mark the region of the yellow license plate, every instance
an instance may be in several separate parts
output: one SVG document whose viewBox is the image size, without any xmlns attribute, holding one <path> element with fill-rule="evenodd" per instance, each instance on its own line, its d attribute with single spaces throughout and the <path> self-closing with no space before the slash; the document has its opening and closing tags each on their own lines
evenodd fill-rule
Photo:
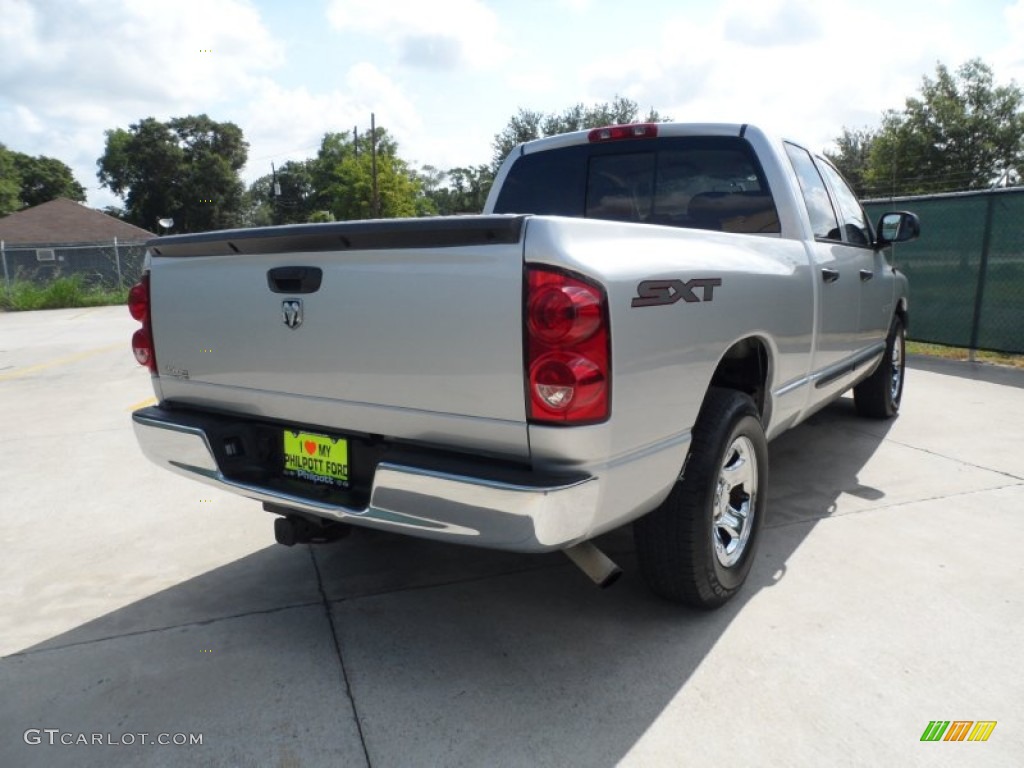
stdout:
<svg viewBox="0 0 1024 768">
<path fill-rule="evenodd" d="M 284 475 L 318 484 L 347 487 L 349 483 L 348 441 L 344 439 L 313 433 L 285 430 L 283 434 Z"/>
</svg>

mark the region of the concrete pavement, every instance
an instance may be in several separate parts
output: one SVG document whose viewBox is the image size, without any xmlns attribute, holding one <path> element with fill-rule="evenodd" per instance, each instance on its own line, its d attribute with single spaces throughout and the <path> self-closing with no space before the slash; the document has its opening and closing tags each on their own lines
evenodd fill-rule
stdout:
<svg viewBox="0 0 1024 768">
<path fill-rule="evenodd" d="M 256 505 L 160 471 L 142 458 L 130 430 L 130 411 L 152 396 L 147 373 L 132 360 L 128 342 L 135 325 L 123 307 L 0 315 L 0 765 L 427 766 L 673 766 L 723 764 L 742 766 L 1019 766 L 1024 752 L 1024 589 L 1024 374 L 979 366 L 912 361 L 902 415 L 890 423 L 860 421 L 847 398 L 772 443 L 768 529 L 748 584 L 738 599 L 712 614 L 683 610 L 648 596 L 634 568 L 629 531 L 614 532 L 604 542 L 627 572 L 611 590 L 598 591 L 562 555 L 524 556 L 471 549 L 364 531 L 331 546 L 284 548 L 273 543 L 270 517 Z M 920 742 L 925 726 L 933 720 L 997 720 L 988 742 Z M 142 745 L 141 734 L 199 735 L 203 744 Z M 93 734 L 133 744 L 61 745 Z"/>
</svg>

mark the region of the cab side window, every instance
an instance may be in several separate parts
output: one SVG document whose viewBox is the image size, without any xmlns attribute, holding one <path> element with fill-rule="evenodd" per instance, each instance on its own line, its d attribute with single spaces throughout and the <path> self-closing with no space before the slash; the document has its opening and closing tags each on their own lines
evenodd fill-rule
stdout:
<svg viewBox="0 0 1024 768">
<path fill-rule="evenodd" d="M 791 163 L 796 173 L 808 212 L 815 239 L 842 241 L 838 220 L 825 184 L 809 152 L 797 146 L 787 143 L 785 147 Z"/>
<path fill-rule="evenodd" d="M 871 246 L 873 239 L 873 233 L 867 217 L 856 196 L 836 169 L 829 163 L 819 158 L 818 163 L 832 188 L 835 194 L 837 204 L 844 222 L 844 238 L 849 244 L 863 246 Z"/>
</svg>

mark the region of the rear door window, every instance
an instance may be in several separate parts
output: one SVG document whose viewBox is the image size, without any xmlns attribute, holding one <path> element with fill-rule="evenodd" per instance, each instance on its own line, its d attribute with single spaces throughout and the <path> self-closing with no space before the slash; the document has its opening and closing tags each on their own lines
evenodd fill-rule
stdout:
<svg viewBox="0 0 1024 768">
<path fill-rule="evenodd" d="M 816 239 L 838 241 L 842 239 L 838 220 L 826 186 L 810 154 L 802 148 L 786 142 L 785 148 L 796 174 L 809 216 L 813 234 Z"/>
<path fill-rule="evenodd" d="M 818 164 L 833 190 L 839 210 L 844 222 L 843 227 L 844 238 L 849 244 L 870 247 L 873 241 L 873 230 L 865 213 L 855 194 L 850 188 L 837 170 L 828 162 L 818 158 Z"/>
</svg>

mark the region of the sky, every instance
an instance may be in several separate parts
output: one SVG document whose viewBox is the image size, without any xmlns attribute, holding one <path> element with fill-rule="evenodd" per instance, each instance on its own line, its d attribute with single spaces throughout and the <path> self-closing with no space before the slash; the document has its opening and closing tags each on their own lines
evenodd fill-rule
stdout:
<svg viewBox="0 0 1024 768">
<path fill-rule="evenodd" d="M 883 110 L 900 109 L 940 61 L 951 68 L 977 56 L 994 68 L 997 81 L 1024 84 L 1024 0 L 357 0 L 0 0 L 0 143 L 21 153 L 55 156 L 69 165 L 95 208 L 121 203 L 96 180 L 96 160 L 104 151 L 104 132 L 150 117 L 161 119 L 201 113 L 240 125 L 251 147 L 243 177 L 248 183 L 286 161 L 313 156 L 324 132 L 369 128 L 370 114 L 398 140 L 400 156 L 413 164 L 449 168 L 490 163 L 493 139 L 520 107 L 549 113 L 624 96 L 681 122 L 750 122 L 818 149 L 827 149 L 844 128 L 877 127 Z"/>
</svg>

